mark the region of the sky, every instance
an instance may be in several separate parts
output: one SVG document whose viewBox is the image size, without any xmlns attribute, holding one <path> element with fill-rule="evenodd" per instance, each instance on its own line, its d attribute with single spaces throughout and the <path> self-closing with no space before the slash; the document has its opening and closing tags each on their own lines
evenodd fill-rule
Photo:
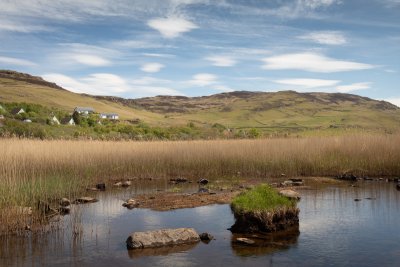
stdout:
<svg viewBox="0 0 400 267">
<path fill-rule="evenodd" d="M 186 0 L 0 0 L 0 69 L 9 69 L 40 76 L 73 92 L 134 98 L 162 95 L 200 96 L 240 90 L 273 92 L 285 90 L 294 90 L 300 92 L 335 92 L 350 93 L 389 101 L 400 106 L 400 0 Z"/>
</svg>

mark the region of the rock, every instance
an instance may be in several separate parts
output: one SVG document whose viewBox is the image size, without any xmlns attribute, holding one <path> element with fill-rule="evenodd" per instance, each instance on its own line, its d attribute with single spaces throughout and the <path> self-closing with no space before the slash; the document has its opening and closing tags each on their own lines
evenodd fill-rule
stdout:
<svg viewBox="0 0 400 267">
<path fill-rule="evenodd" d="M 199 236 L 202 242 L 203 241 L 210 241 L 214 238 L 211 234 L 204 232 L 206 233 L 201 233 Z"/>
<path fill-rule="evenodd" d="M 128 200 L 121 205 L 124 207 L 128 207 L 126 208 L 131 209 L 135 208 L 139 206 L 139 202 L 136 200 L 132 198 Z"/>
<path fill-rule="evenodd" d="M 271 183 L 270 186 L 273 187 L 278 187 L 278 183 Z"/>
<path fill-rule="evenodd" d="M 26 225 L 25 228 L 26 231 L 31 231 L 31 227 L 28 225 Z"/>
<path fill-rule="evenodd" d="M 206 188 L 199 188 L 198 193 L 209 193 L 209 190 Z"/>
<path fill-rule="evenodd" d="M 209 183 L 210 182 L 206 179 L 202 178 L 200 180 L 199 179 L 197 183 L 202 184 L 200 185 L 205 185 Z"/>
<path fill-rule="evenodd" d="M 131 181 L 126 181 L 122 182 L 122 186 L 121 184 L 122 187 L 127 187 L 131 186 Z"/>
<path fill-rule="evenodd" d="M 281 186 L 287 187 L 285 186 L 292 186 L 293 184 L 294 183 L 290 180 L 287 180 L 283 182 L 282 181 Z"/>
<path fill-rule="evenodd" d="M 90 187 L 85 189 L 88 191 L 98 191 L 100 190 L 95 187 Z"/>
<path fill-rule="evenodd" d="M 74 202 L 75 204 L 79 204 L 92 203 L 98 202 L 98 200 L 94 198 L 90 197 L 79 197 L 81 198 L 77 198 Z"/>
<path fill-rule="evenodd" d="M 400 184 L 399 182 L 396 186 L 396 189 L 399 190 L 400 190 Z"/>
<path fill-rule="evenodd" d="M 337 177 L 338 179 L 345 180 L 353 180 L 353 181 L 357 180 L 357 176 L 356 176 L 351 173 L 345 173 L 341 175 L 338 175 Z"/>
<path fill-rule="evenodd" d="M 101 191 L 105 191 L 106 187 L 105 183 L 98 183 L 100 184 L 96 184 L 96 188 Z"/>
<path fill-rule="evenodd" d="M 179 178 L 174 178 L 170 179 L 170 182 L 179 183 L 185 183 L 189 181 L 187 180 L 189 179 L 185 178 L 177 177 Z"/>
<path fill-rule="evenodd" d="M 237 238 L 236 237 L 235 242 L 242 244 L 248 245 L 252 245 L 255 244 L 255 241 L 252 240 L 247 238 Z"/>
<path fill-rule="evenodd" d="M 287 175 L 285 173 L 281 173 L 281 177 L 285 177 Z"/>
<path fill-rule="evenodd" d="M 369 180 L 369 181 L 373 180 L 373 178 L 366 176 L 365 175 L 364 180 Z"/>
<path fill-rule="evenodd" d="M 122 182 L 117 182 L 112 185 L 118 187 L 122 186 Z"/>
<path fill-rule="evenodd" d="M 369 200 L 376 200 L 376 198 L 374 197 L 367 197 L 364 199 Z"/>
<path fill-rule="evenodd" d="M 295 186 L 303 186 L 303 182 L 293 182 L 292 185 Z"/>
<path fill-rule="evenodd" d="M 152 231 L 142 232 L 135 232 L 130 235 L 126 241 L 127 248 L 130 249 L 153 248 L 174 245 L 187 244 L 199 242 L 200 240 L 199 234 L 192 228 L 179 228 L 175 229 L 164 229 Z"/>
<path fill-rule="evenodd" d="M 293 199 L 300 200 L 300 198 L 301 198 L 299 193 L 293 190 L 289 189 L 283 189 L 285 190 L 281 190 L 280 189 L 279 194 L 286 197 L 290 199 Z"/>
<path fill-rule="evenodd" d="M 304 179 L 298 178 L 293 178 L 289 179 L 289 180 L 295 183 L 296 182 L 301 182 L 302 184 L 303 180 Z"/>
<path fill-rule="evenodd" d="M 357 198 L 353 200 L 357 202 L 363 200 L 361 199 Z"/>
<path fill-rule="evenodd" d="M 71 201 L 70 200 L 66 198 L 62 198 L 59 202 L 60 206 L 65 207 L 70 205 L 71 203 Z"/>
</svg>

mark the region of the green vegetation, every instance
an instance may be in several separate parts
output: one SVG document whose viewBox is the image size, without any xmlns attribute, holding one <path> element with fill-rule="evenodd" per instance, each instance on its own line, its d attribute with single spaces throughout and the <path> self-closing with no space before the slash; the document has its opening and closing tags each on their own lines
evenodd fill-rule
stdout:
<svg viewBox="0 0 400 267">
<path fill-rule="evenodd" d="M 7 117 L 14 120 L 31 119 L 37 128 L 42 128 L 40 135 L 20 125 L 9 126 L 6 122 L 5 130 L 0 128 L 1 136 L 21 136 L 39 138 L 62 138 L 66 139 L 77 138 L 108 140 L 172 140 L 213 139 L 217 138 L 232 139 L 243 139 L 273 137 L 326 136 L 361 133 L 385 133 L 394 134 L 400 132 L 400 109 L 389 103 L 349 94 L 309 93 L 299 93 L 292 91 L 286 91 L 274 93 L 258 92 L 233 92 L 201 97 L 161 96 L 136 99 L 126 99 L 115 97 L 101 97 L 72 93 L 37 77 L 15 72 L 0 71 L 0 85 L 1 105 L 5 105 L 5 110 L 0 110 L 6 116 L 12 105 L 30 105 L 32 109 L 25 114 Z M 54 113 L 60 121 L 64 116 L 72 116 L 72 111 L 76 106 L 91 107 L 97 112 L 119 114 L 120 121 L 111 123 L 105 122 L 99 125 L 97 117 L 77 117 L 79 126 L 72 130 L 65 126 L 53 128 L 44 126 L 48 121 L 49 113 Z"/>
<path fill-rule="evenodd" d="M 242 212 L 254 212 L 273 211 L 279 209 L 294 207 L 296 206 L 296 202 L 280 195 L 278 193 L 275 188 L 271 188 L 269 185 L 263 184 L 252 189 L 242 193 L 234 198 L 231 205 L 234 210 Z"/>
</svg>

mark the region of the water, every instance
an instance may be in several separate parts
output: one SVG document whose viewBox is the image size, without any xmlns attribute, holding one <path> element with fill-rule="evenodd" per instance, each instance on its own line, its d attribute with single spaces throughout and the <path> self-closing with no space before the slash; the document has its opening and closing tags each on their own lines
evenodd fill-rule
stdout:
<svg viewBox="0 0 400 267">
<path fill-rule="evenodd" d="M 65 216 L 62 220 L 63 230 L 54 231 L 36 236 L 28 234 L 24 237 L 0 238 L 0 266 L 186 266 L 364 266 L 400 266 L 400 232 L 398 228 L 400 221 L 400 192 L 396 191 L 394 184 L 381 181 L 358 182 L 359 187 L 349 187 L 347 183 L 342 186 L 333 185 L 320 187 L 315 185 L 310 189 L 300 190 L 302 198 L 298 205 L 300 209 L 300 227 L 282 236 L 270 236 L 271 243 L 262 247 L 245 247 L 231 242 L 234 238 L 228 229 L 233 223 L 233 216 L 228 205 L 216 205 L 163 212 L 159 212 L 143 209 L 128 210 L 121 206 L 123 200 L 139 192 L 154 192 L 158 189 L 168 187 L 165 183 L 141 183 L 141 187 L 136 186 L 132 189 L 98 193 L 99 203 L 76 206 L 81 217 Z M 210 232 L 216 239 L 207 244 L 201 243 L 186 246 L 139 251 L 130 251 L 126 249 L 125 241 L 131 232 L 176 227 L 193 227 L 199 232 Z M 184 190 L 194 190 L 189 186 Z M 355 198 L 362 199 L 356 203 Z"/>
</svg>

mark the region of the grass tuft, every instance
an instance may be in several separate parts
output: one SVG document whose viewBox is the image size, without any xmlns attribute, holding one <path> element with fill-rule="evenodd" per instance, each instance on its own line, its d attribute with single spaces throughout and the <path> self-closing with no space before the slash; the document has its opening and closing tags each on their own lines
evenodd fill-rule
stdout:
<svg viewBox="0 0 400 267">
<path fill-rule="evenodd" d="M 262 184 L 248 191 L 244 192 L 233 199 L 232 203 L 232 207 L 235 211 L 244 212 L 260 212 L 280 210 L 288 208 L 296 207 L 296 202 L 289 199 L 278 194 L 276 190 L 265 184 Z"/>
</svg>

